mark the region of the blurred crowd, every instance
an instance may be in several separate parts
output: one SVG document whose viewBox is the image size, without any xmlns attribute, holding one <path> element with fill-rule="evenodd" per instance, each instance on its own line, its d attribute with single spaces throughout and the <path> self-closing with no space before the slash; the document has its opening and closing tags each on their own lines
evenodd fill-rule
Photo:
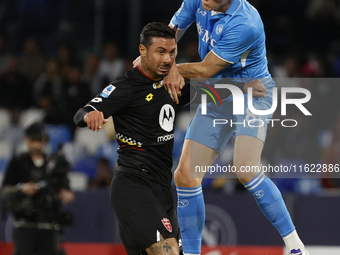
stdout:
<svg viewBox="0 0 340 255">
<path fill-rule="evenodd" d="M 0 1 L 0 166 L 0 173 L 3 172 L 11 155 L 22 149 L 22 135 L 25 122 L 30 119 L 41 120 L 48 124 L 50 135 L 50 151 L 56 150 L 59 143 L 64 144 L 64 151 L 73 168 L 76 178 L 83 178 L 86 188 L 108 187 L 117 156 L 116 150 L 117 144 L 108 128 L 97 134 L 77 129 L 73 122 L 73 116 L 78 109 L 84 105 L 114 79 L 132 67 L 132 61 L 136 56 L 127 54 L 128 31 L 120 23 L 126 16 L 127 4 L 120 1 L 104 1 L 105 7 L 102 49 L 95 51 L 93 45 L 93 21 L 95 14 L 93 8 L 93 1 L 82 1 L 83 13 L 79 10 L 77 1 L 36 1 L 35 6 L 31 6 L 33 1 L 6 1 Z M 259 11 L 264 21 L 267 37 L 267 54 L 270 70 L 274 78 L 312 78 L 316 81 L 312 84 L 299 85 L 310 90 L 313 97 L 320 97 L 307 106 L 313 114 L 313 118 L 303 117 L 293 110 L 287 118 L 297 119 L 300 124 L 295 128 L 289 129 L 280 127 L 268 128 L 268 135 L 262 158 L 266 164 L 315 163 L 340 164 L 340 109 L 337 97 L 340 93 L 336 78 L 329 82 L 324 82 L 328 77 L 340 78 L 340 28 L 340 0 L 311 0 L 289 1 L 254 0 L 250 1 Z M 336 176 L 318 176 L 314 179 L 306 178 L 292 180 L 278 179 L 277 184 L 283 191 L 301 193 L 314 193 L 326 189 L 340 188 L 340 184 Z M 150 21 L 158 20 L 168 22 L 172 14 L 180 6 L 181 0 L 175 1 L 169 10 L 165 10 L 159 1 L 145 1 L 141 9 L 152 6 L 155 10 L 151 16 L 149 10 L 142 10 L 140 27 Z M 196 32 L 193 25 L 179 44 L 178 62 L 198 61 Z M 178 162 L 187 121 L 188 109 L 184 109 L 179 114 L 174 152 L 174 163 Z M 206 180 L 206 186 L 228 192 L 238 190 L 238 184 L 222 179 Z M 230 164 L 232 157 L 232 140 L 217 161 Z M 275 116 L 280 120 L 279 109 Z"/>
</svg>

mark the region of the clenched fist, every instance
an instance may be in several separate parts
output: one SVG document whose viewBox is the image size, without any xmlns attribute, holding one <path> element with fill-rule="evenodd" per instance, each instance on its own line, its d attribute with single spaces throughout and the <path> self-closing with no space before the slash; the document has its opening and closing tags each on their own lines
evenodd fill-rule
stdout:
<svg viewBox="0 0 340 255">
<path fill-rule="evenodd" d="M 107 123 L 107 119 L 104 119 L 104 117 L 103 112 L 99 111 L 91 111 L 84 116 L 84 120 L 87 124 L 87 125 L 90 130 L 98 132 L 103 126 L 103 124 Z"/>
</svg>

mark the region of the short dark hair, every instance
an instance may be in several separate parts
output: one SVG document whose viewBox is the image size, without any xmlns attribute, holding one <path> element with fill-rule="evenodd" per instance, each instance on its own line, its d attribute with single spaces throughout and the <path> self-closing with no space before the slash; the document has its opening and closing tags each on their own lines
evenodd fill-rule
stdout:
<svg viewBox="0 0 340 255">
<path fill-rule="evenodd" d="M 168 39 L 175 39 L 176 37 L 176 28 L 170 28 L 167 24 L 160 22 L 151 22 L 144 26 L 140 35 L 140 44 L 143 44 L 147 49 L 152 43 L 152 38 L 157 37 Z"/>
<path fill-rule="evenodd" d="M 48 139 L 48 137 L 46 129 L 44 123 L 38 122 L 34 122 L 26 127 L 24 131 L 25 136 L 33 140 L 41 140 Z"/>
</svg>

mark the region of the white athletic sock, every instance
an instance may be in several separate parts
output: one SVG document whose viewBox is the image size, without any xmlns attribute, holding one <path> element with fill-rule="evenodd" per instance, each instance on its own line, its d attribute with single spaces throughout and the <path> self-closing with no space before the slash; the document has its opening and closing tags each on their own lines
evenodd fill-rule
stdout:
<svg viewBox="0 0 340 255">
<path fill-rule="evenodd" d="M 283 236 L 283 240 L 285 244 L 287 251 L 289 252 L 294 249 L 296 250 L 299 249 L 302 251 L 304 249 L 305 249 L 304 245 L 300 239 L 298 235 L 296 230 L 293 231 L 293 232 L 288 235 L 284 237 Z"/>
</svg>

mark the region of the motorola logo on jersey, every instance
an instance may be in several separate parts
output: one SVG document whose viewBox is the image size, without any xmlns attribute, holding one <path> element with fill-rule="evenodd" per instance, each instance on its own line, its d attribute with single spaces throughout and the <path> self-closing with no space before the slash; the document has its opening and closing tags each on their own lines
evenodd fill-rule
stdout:
<svg viewBox="0 0 340 255">
<path fill-rule="evenodd" d="M 170 132 L 172 131 L 174 126 L 175 112 L 174 108 L 169 104 L 165 104 L 161 109 L 160 111 L 159 118 L 159 124 L 162 129 L 168 132 Z"/>
</svg>

